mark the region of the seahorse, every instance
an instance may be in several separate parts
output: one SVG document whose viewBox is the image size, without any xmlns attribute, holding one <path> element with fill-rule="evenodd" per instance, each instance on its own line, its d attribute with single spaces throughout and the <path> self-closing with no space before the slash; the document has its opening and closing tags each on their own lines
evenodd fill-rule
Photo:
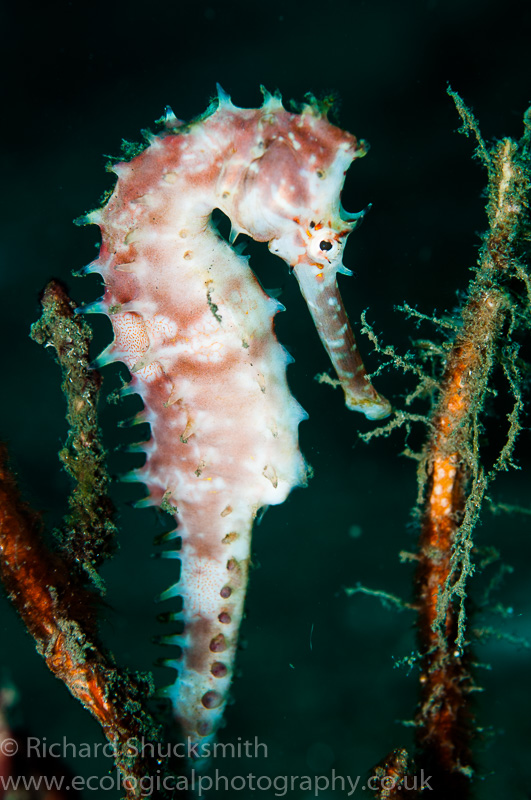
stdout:
<svg viewBox="0 0 531 800">
<path fill-rule="evenodd" d="M 178 671 L 175 683 L 166 690 L 183 735 L 202 748 L 213 741 L 223 715 L 232 675 L 247 582 L 253 521 L 261 508 L 283 502 L 293 488 L 306 483 L 306 467 L 298 445 L 298 426 L 306 414 L 287 388 L 286 367 L 291 359 L 275 337 L 274 317 L 283 307 L 263 290 L 245 258 L 231 244 L 240 232 L 269 245 L 270 250 L 285 260 L 294 273 L 345 394 L 346 405 L 374 420 L 388 415 L 390 407 L 369 382 L 337 287 L 336 273 L 353 274 L 342 265 L 342 247 L 364 213 L 347 213 L 340 204 L 340 194 L 349 163 L 365 154 L 366 144 L 328 122 L 325 105 L 311 98 L 296 113 L 285 110 L 279 95 L 264 92 L 264 102 L 259 109 L 238 109 L 221 89 L 205 114 L 186 125 L 168 107 L 158 135 L 150 134 L 145 150 L 112 167 L 117 177 L 115 189 L 103 207 L 86 215 L 83 222 L 100 226 L 102 241 L 98 259 L 83 270 L 103 275 L 105 291 L 101 300 L 81 310 L 109 315 L 115 338 L 98 359 L 97 366 L 122 360 L 132 373 L 126 391 L 140 394 L 144 404 L 143 419 L 150 423 L 152 437 L 141 446 L 147 461 L 132 477 L 148 486 L 148 504 L 159 505 L 174 515 L 178 526 L 168 537 L 180 540 L 180 549 L 164 554 L 181 559 L 180 577 L 160 598 L 182 597 L 182 634 L 166 637 L 166 643 L 179 645 L 181 654 L 164 662 Z M 232 221 L 230 243 L 218 234 L 212 220 L 213 209 L 219 209 Z"/>
</svg>

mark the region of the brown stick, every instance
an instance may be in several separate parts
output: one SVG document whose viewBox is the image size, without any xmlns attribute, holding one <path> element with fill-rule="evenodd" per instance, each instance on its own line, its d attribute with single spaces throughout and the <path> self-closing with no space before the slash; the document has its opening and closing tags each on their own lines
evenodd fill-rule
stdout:
<svg viewBox="0 0 531 800">
<path fill-rule="evenodd" d="M 98 400 L 101 381 L 101 375 L 89 367 L 89 347 L 93 332 L 82 317 L 75 314 L 76 305 L 69 297 L 62 285 L 52 280 L 45 288 L 42 298 L 42 317 L 32 325 L 31 336 L 38 344 L 54 348 L 63 376 L 62 390 L 66 400 L 69 429 L 67 440 L 59 455 L 67 471 L 75 483 L 69 498 L 70 514 L 65 518 L 63 530 L 59 532 L 63 548 L 63 556 L 70 562 L 72 570 L 78 572 L 80 564 L 85 574 L 80 576 L 83 581 L 88 575 L 99 589 L 104 588 L 95 570 L 105 559 L 114 553 L 116 529 L 114 524 L 115 508 L 108 494 L 110 481 L 106 468 L 105 453 L 98 424 Z"/>
<path fill-rule="evenodd" d="M 64 682 L 68 689 L 99 722 L 105 735 L 114 748 L 127 798 L 137 798 L 142 796 L 138 781 L 161 772 L 156 756 L 159 731 L 146 709 L 146 699 L 151 688 L 144 677 L 130 675 L 118 669 L 110 657 L 103 652 L 94 636 L 94 596 L 73 583 L 67 567 L 60 557 L 47 549 L 42 541 L 40 519 L 21 502 L 14 479 L 5 465 L 6 454 L 2 447 L 0 454 L 0 576 L 8 594 L 36 643 L 37 649 L 54 675 Z M 138 751 L 143 740 L 154 745 L 155 757 L 146 757 Z"/>
<path fill-rule="evenodd" d="M 421 534 L 417 589 L 419 608 L 418 630 L 423 658 L 421 676 L 421 699 L 417 719 L 417 739 L 423 753 L 425 766 L 434 775 L 434 787 L 441 796 L 466 797 L 471 770 L 470 736 L 472 719 L 468 706 L 468 696 L 472 688 L 465 652 L 464 615 L 465 581 L 473 569 L 471 560 L 472 532 L 486 484 L 485 478 L 476 461 L 477 418 L 482 407 L 487 380 L 493 366 L 496 345 L 509 304 L 501 291 L 493 290 L 473 294 L 463 311 L 464 327 L 449 357 L 439 402 L 433 423 L 435 432 L 428 448 L 428 488 Z M 466 502 L 467 489 L 472 490 Z"/>
<path fill-rule="evenodd" d="M 479 152 L 489 172 L 489 203 L 487 207 L 490 229 L 482 248 L 479 266 L 462 313 L 462 324 L 447 360 L 439 398 L 432 419 L 433 433 L 424 454 L 427 487 L 419 549 L 419 566 L 417 574 L 418 624 L 421 657 L 421 698 L 416 720 L 421 763 L 433 776 L 433 800 L 467 798 L 473 770 L 470 745 L 473 729 L 468 697 L 474 688 L 468 667 L 465 615 L 466 581 L 474 569 L 472 561 L 472 532 L 478 518 L 488 481 L 495 471 L 507 467 L 518 430 L 518 413 L 521 407 L 517 380 L 509 379 L 515 400 L 507 442 L 491 473 L 487 475 L 480 462 L 479 443 L 480 418 L 492 369 L 499 357 L 499 346 L 505 322 L 507 337 L 514 318 L 516 303 L 501 285 L 508 276 L 522 279 L 529 293 L 529 282 L 515 250 L 525 224 L 526 194 L 529 188 L 527 139 L 523 138 L 520 154 L 516 142 L 504 139 L 490 153 L 480 136 L 475 119 L 456 94 L 451 92 L 467 132 L 473 131 L 479 142 Z"/>
</svg>

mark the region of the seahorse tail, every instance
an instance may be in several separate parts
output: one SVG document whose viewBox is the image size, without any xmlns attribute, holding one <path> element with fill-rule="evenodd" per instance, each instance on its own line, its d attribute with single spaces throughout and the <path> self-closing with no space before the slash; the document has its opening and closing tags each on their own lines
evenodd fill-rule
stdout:
<svg viewBox="0 0 531 800">
<path fill-rule="evenodd" d="M 222 544 L 212 557 L 212 547 L 201 556 L 193 542 L 197 541 L 198 532 L 191 533 L 182 525 L 183 543 L 181 552 L 172 551 L 181 558 L 181 579 L 159 596 L 161 601 L 181 596 L 183 605 L 182 612 L 168 615 L 172 621 L 182 620 L 183 632 L 160 638 L 161 643 L 180 646 L 180 656 L 165 660 L 165 664 L 177 670 L 176 682 L 163 690 L 162 694 L 170 699 L 175 718 L 179 725 L 191 757 L 197 762 L 205 762 L 209 755 L 228 700 L 238 642 L 238 633 L 243 614 L 250 557 L 250 539 L 255 510 L 251 509 L 246 523 L 228 532 L 226 523 L 215 539 Z M 214 534 L 210 528 L 209 539 Z"/>
</svg>

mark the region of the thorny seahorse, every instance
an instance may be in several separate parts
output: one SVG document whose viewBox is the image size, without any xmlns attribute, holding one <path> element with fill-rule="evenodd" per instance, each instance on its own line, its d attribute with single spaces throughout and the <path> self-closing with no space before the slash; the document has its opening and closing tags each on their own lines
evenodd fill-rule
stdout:
<svg viewBox="0 0 531 800">
<path fill-rule="evenodd" d="M 102 208 L 87 215 L 82 221 L 100 226 L 102 241 L 98 259 L 83 270 L 103 275 L 104 298 L 83 310 L 108 314 L 115 338 L 97 361 L 100 366 L 113 361 L 124 361 L 132 375 L 127 391 L 140 394 L 152 438 L 142 446 L 147 461 L 133 476 L 150 490 L 148 502 L 173 512 L 178 524 L 171 537 L 181 539 L 180 551 L 169 553 L 181 559 L 180 579 L 160 597 L 182 597 L 183 634 L 165 638 L 181 648 L 180 656 L 166 661 L 177 669 L 177 681 L 166 689 L 184 736 L 202 745 L 213 741 L 222 717 L 230 686 L 246 588 L 253 522 L 260 507 L 282 503 L 294 487 L 305 483 L 305 464 L 298 447 L 298 425 L 306 414 L 290 393 L 285 375 L 289 357 L 274 335 L 274 316 L 283 306 L 266 294 L 244 258 L 216 232 L 211 213 L 218 208 L 232 221 L 231 242 L 239 232 L 265 243 L 292 268 L 343 389 L 348 407 L 375 419 L 386 416 L 391 408 L 368 381 L 337 286 L 336 272 L 351 274 L 342 264 L 343 245 L 363 213 L 347 213 L 339 203 L 347 167 L 366 152 L 365 143 L 327 122 L 325 107 L 311 98 L 298 114 L 285 111 L 279 96 L 265 93 L 260 109 L 239 109 L 222 90 L 204 115 L 186 125 L 167 109 L 159 135 L 151 135 L 145 151 L 112 167 L 118 178 L 113 194 Z"/>
</svg>

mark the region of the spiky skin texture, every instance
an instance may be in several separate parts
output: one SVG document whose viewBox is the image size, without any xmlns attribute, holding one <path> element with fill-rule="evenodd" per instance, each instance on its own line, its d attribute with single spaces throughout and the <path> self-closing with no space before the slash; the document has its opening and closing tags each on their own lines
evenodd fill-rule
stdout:
<svg viewBox="0 0 531 800">
<path fill-rule="evenodd" d="M 210 221 L 213 208 L 220 208 L 230 219 L 234 230 L 265 242 L 294 268 L 323 341 L 334 362 L 351 408 L 359 408 L 371 417 L 384 416 L 389 407 L 365 378 L 336 285 L 343 243 L 360 215 L 346 215 L 338 200 L 348 164 L 365 152 L 354 137 L 331 125 L 317 108 L 307 104 L 300 115 L 286 112 L 278 98 L 269 96 L 258 110 L 238 109 L 222 94 L 216 109 L 187 126 L 168 113 L 164 133 L 153 137 L 148 148 L 129 162 L 116 165 L 117 185 L 106 205 L 86 218 L 101 228 L 102 242 L 99 258 L 88 269 L 102 274 L 106 293 L 96 309 L 110 315 L 115 339 L 98 362 L 124 361 L 133 375 L 129 389 L 141 395 L 152 438 L 143 446 L 148 460 L 135 476 L 148 486 L 150 502 L 174 511 L 181 540 L 181 578 L 162 597 L 182 596 L 184 633 L 174 640 L 183 650 L 175 665 L 179 676 L 168 692 L 184 734 L 194 741 L 210 743 L 222 718 L 231 680 L 247 580 L 252 523 L 260 507 L 283 502 L 293 487 L 305 483 L 305 465 L 298 447 L 298 424 L 306 416 L 289 391 L 286 380 L 287 355 L 275 338 L 273 319 L 281 305 L 265 294 L 247 263 L 215 231 Z"/>
</svg>

